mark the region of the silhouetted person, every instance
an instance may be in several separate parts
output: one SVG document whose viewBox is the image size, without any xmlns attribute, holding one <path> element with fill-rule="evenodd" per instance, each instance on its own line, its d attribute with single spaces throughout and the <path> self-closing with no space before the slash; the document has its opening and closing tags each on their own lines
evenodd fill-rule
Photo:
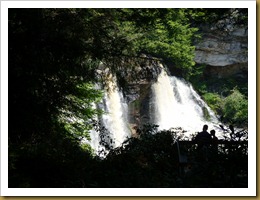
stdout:
<svg viewBox="0 0 260 200">
<path fill-rule="evenodd" d="M 196 141 L 198 145 L 198 149 L 200 149 L 205 146 L 207 147 L 211 142 L 211 136 L 208 132 L 207 129 L 208 131 L 208 125 L 204 125 L 203 128 L 202 132 L 199 132 L 195 138 L 195 142 Z"/>
<path fill-rule="evenodd" d="M 211 135 L 209 134 L 207 130 L 208 130 L 208 125 L 204 125 L 203 128 L 202 132 L 200 132 L 196 135 L 195 140 L 195 141 L 198 145 L 198 150 L 199 156 L 199 160 L 203 161 L 207 161 L 208 159 L 208 148 L 210 144 L 212 139 L 211 140 Z"/>
<path fill-rule="evenodd" d="M 213 143 L 218 141 L 218 139 L 215 134 L 215 130 L 211 130 L 210 132 L 211 138 Z"/>
</svg>

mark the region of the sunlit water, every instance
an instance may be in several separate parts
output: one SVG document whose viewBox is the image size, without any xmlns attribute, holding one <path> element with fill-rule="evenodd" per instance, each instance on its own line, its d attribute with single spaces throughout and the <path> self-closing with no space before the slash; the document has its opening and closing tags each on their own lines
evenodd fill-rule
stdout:
<svg viewBox="0 0 260 200">
<path fill-rule="evenodd" d="M 180 127 L 187 131 L 186 136 L 196 132 L 201 131 L 204 124 L 208 124 L 209 130 L 218 128 L 218 121 L 214 113 L 201 98 L 192 87 L 192 86 L 183 79 L 178 78 L 173 76 L 168 76 L 165 70 L 162 70 L 157 80 L 152 86 L 152 104 L 154 112 L 154 123 L 159 125 L 159 130 L 169 129 L 173 128 Z"/>
<path fill-rule="evenodd" d="M 131 137 L 131 132 L 128 126 L 128 118 L 127 120 L 128 107 L 124 100 L 122 93 L 119 89 L 116 82 L 116 78 L 110 74 L 106 74 L 106 83 L 104 89 L 103 87 L 104 93 L 103 101 L 97 105 L 92 104 L 94 109 L 98 108 L 104 111 L 101 117 L 96 117 L 94 120 L 98 122 L 100 126 L 98 131 L 93 128 L 89 133 L 90 135 L 90 141 L 84 138 L 82 142 L 87 143 L 91 146 L 95 153 L 95 154 L 99 154 L 99 150 L 105 152 L 104 155 L 105 155 L 109 152 L 100 143 L 101 140 L 100 135 L 103 135 L 102 140 L 108 144 L 113 148 L 119 147 L 127 138 L 127 137 Z M 102 89 L 98 85 L 96 89 Z M 101 129 L 101 133 L 99 132 Z M 101 128 L 104 127 L 105 129 Z"/>
<path fill-rule="evenodd" d="M 114 143 L 114 147 L 117 147 L 121 145 L 126 139 L 126 138 L 131 136 L 131 133 L 128 127 L 127 113 L 128 113 L 127 105 L 124 101 L 124 99 L 122 93 L 117 86 L 115 77 L 110 76 L 109 78 L 109 82 L 107 84 L 107 90 L 104 97 L 105 109 L 106 114 L 103 115 L 102 118 L 104 125 L 110 133 L 110 137 L 111 137 Z"/>
<path fill-rule="evenodd" d="M 152 123 L 159 125 L 158 129 L 161 130 L 180 127 L 186 131 L 184 134 L 188 137 L 192 134 L 201 131 L 204 124 L 209 125 L 209 131 L 215 128 L 217 137 L 222 138 L 222 133 L 219 127 L 219 122 L 214 113 L 194 90 L 191 84 L 187 82 L 183 79 L 168 75 L 163 68 L 156 82 L 152 84 L 152 98 L 150 104 L 154 113 L 150 113 L 152 117 Z M 106 112 L 97 120 L 101 120 L 101 124 L 108 130 L 109 137 L 112 141 L 114 148 L 120 146 L 125 141 L 127 137 L 131 137 L 131 132 L 128 125 L 127 112 L 128 114 L 128 107 L 123 97 L 122 93 L 119 89 L 116 82 L 116 78 L 110 74 L 107 77 L 106 87 L 104 89 L 105 93 L 102 105 L 98 105 Z M 98 132 L 93 130 L 90 132 L 91 140 L 89 143 L 96 153 L 102 146 L 99 145 L 100 138 Z"/>
</svg>

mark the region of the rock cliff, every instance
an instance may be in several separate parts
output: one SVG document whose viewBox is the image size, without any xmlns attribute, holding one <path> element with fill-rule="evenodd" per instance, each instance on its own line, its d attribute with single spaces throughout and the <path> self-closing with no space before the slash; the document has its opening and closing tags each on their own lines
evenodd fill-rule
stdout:
<svg viewBox="0 0 260 200">
<path fill-rule="evenodd" d="M 194 59 L 197 64 L 205 64 L 208 74 L 222 78 L 238 74 L 243 75 L 247 74 L 248 64 L 248 28 L 247 24 L 243 23 L 236 23 L 241 16 L 238 10 L 233 10 L 229 15 L 222 19 L 217 21 L 214 24 L 200 25 L 201 40 L 195 44 L 196 49 L 195 54 L 195 59 Z"/>
</svg>

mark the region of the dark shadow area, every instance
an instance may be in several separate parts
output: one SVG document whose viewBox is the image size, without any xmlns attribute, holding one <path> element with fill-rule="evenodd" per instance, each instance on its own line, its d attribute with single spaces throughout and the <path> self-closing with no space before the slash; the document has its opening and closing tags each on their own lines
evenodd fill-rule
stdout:
<svg viewBox="0 0 260 200">
<path fill-rule="evenodd" d="M 180 130 L 157 132 L 155 125 L 147 125 L 139 129 L 137 138 L 129 138 L 122 146 L 115 149 L 111 149 L 108 155 L 104 158 L 94 157 L 74 146 L 70 142 L 64 147 L 59 146 L 53 147 L 51 152 L 45 152 L 51 148 L 43 144 L 42 151 L 33 149 L 27 150 L 20 150 L 20 154 L 9 166 L 9 187 L 66 187 L 79 188 L 83 187 L 92 188 L 196 188 L 244 188 L 248 187 L 248 151 L 247 141 L 231 140 L 219 140 L 217 143 L 212 141 L 202 148 L 198 148 L 198 144 L 196 140 L 186 140 L 182 135 Z M 55 152 L 55 148 L 63 151 Z"/>
</svg>

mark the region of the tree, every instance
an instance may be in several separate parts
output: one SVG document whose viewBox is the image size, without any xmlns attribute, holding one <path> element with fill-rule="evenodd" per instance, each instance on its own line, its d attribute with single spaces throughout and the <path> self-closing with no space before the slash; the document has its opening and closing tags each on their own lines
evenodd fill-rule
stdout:
<svg viewBox="0 0 260 200">
<path fill-rule="evenodd" d="M 62 179 L 66 173 L 71 173 L 71 176 L 78 176 L 76 171 L 71 169 L 82 168 L 82 157 L 90 158 L 89 153 L 84 151 L 79 147 L 81 135 L 87 136 L 87 133 L 81 132 L 70 132 L 60 120 L 60 112 L 66 110 L 72 112 L 84 117 L 85 122 L 89 122 L 96 113 L 90 105 L 99 99 L 101 94 L 93 88 L 94 72 L 99 63 L 91 61 L 89 54 L 86 54 L 87 44 L 83 42 L 85 38 L 86 27 L 84 24 L 84 18 L 82 12 L 78 12 L 74 9 L 9 9 L 9 33 L 8 60 L 9 64 L 8 83 L 8 116 L 9 176 L 9 187 L 17 187 L 46 186 L 52 178 L 58 179 L 51 183 L 53 187 L 67 184 Z M 37 168 L 36 174 L 31 172 Z M 77 163 L 77 167 L 73 166 L 73 163 Z M 89 123 L 84 126 L 89 128 Z M 40 178 L 42 182 L 37 182 Z"/>
</svg>

